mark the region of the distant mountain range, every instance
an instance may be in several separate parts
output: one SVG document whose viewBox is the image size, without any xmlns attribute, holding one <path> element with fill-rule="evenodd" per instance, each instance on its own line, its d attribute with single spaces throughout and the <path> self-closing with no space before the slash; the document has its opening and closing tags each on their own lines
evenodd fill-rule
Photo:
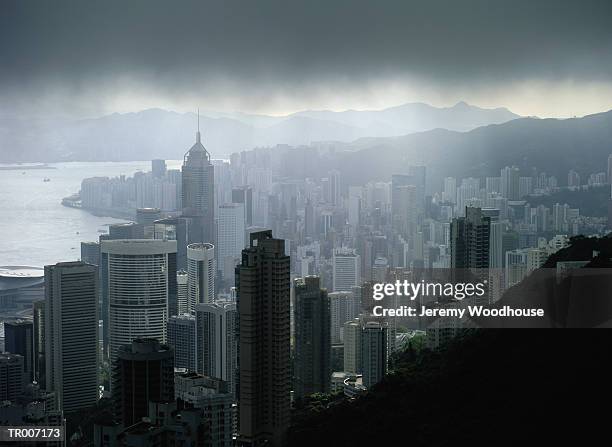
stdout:
<svg viewBox="0 0 612 447">
<path fill-rule="evenodd" d="M 398 137 L 376 138 L 363 138 L 350 143 L 335 145 L 334 151 L 314 155 L 312 149 L 302 149 L 303 154 L 296 153 L 288 156 L 294 159 L 286 163 L 288 176 L 294 175 L 308 177 L 334 168 L 340 171 L 346 185 L 357 185 L 372 180 L 390 179 L 393 173 L 406 172 L 410 164 L 423 164 L 427 166 L 428 184 L 438 186 L 445 175 L 460 178 L 471 177 L 498 176 L 503 166 L 518 165 L 524 175 L 530 175 L 532 167 L 557 177 L 560 185 L 566 184 L 568 170 L 573 169 L 579 171 L 584 183 L 590 173 L 607 171 L 607 160 L 612 151 L 612 110 L 580 118 L 554 119 L 520 118 L 502 124 L 485 126 L 466 132 L 461 132 L 439 129 Z"/>
<path fill-rule="evenodd" d="M 412 103 L 380 110 L 334 112 L 330 111 L 304 111 L 285 116 L 272 116 L 235 113 L 203 112 L 200 117 L 200 125 L 205 145 L 215 158 L 226 157 L 233 152 L 264 146 L 283 144 L 296 146 L 328 141 L 349 142 L 366 137 L 393 137 L 440 128 L 454 131 L 465 132 L 481 126 L 503 123 L 520 117 L 504 108 L 484 109 L 461 102 L 449 108 L 439 108 L 421 103 Z M 102 161 L 145 160 L 156 158 L 178 159 L 190 147 L 194 140 L 197 119 L 194 113 L 183 114 L 159 109 L 149 109 L 137 113 L 113 114 L 98 118 L 73 121 L 68 120 L 0 118 L 0 162 L 80 160 Z"/>
</svg>

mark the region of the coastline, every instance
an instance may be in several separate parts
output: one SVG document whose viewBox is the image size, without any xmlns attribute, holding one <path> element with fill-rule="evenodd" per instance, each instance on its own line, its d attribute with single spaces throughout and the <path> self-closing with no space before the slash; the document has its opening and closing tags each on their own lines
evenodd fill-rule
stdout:
<svg viewBox="0 0 612 447">
<path fill-rule="evenodd" d="M 46 162 L 42 164 L 26 164 L 22 165 L 18 164 L 8 165 L 0 165 L 0 171 L 16 171 L 23 170 L 21 171 L 30 170 L 48 170 L 57 169 L 56 167 L 48 165 Z"/>
<path fill-rule="evenodd" d="M 78 193 L 62 199 L 61 204 L 66 207 L 71 208 L 80 209 L 89 213 L 97 217 L 108 217 L 118 219 L 124 219 L 132 221 L 135 219 L 136 209 L 119 209 L 115 208 L 109 209 L 83 207 Z"/>
</svg>

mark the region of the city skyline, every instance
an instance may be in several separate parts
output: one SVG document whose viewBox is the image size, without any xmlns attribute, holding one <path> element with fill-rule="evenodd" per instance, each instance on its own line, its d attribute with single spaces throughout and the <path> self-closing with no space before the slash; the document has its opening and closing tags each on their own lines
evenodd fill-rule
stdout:
<svg viewBox="0 0 612 447">
<path fill-rule="evenodd" d="M 602 397 L 592 378 L 602 374 L 611 344 L 575 331 L 527 331 L 531 329 L 612 328 L 612 58 L 612 5 L 604 0 L 515 2 L 477 0 L 284 2 L 117 0 L 85 5 L 75 1 L 7 0 L 0 9 L 0 203 L 0 359 L 0 442 L 24 436 L 55 437 L 46 444 L 74 447 L 271 447 L 396 445 L 399 437 L 419 447 L 467 440 L 474 445 L 520 444 L 576 424 L 567 404 L 588 393 Z M 541 429 L 543 413 L 557 421 L 552 429 Z M 508 424 L 524 415 L 518 431 Z"/>
</svg>

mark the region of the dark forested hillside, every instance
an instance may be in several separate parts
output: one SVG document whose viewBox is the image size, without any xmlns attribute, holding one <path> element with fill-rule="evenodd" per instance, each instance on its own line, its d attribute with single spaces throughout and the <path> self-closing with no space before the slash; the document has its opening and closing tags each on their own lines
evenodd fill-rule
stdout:
<svg viewBox="0 0 612 447">
<path fill-rule="evenodd" d="M 608 365 L 612 350 L 612 336 L 606 331 L 504 330 L 480 330 L 464 336 L 440 351 L 424 353 L 415 360 L 402 360 L 396 370 L 366 396 L 355 401 L 347 401 L 331 406 L 326 410 L 296 415 L 297 420 L 292 429 L 290 446 L 295 447 L 318 445 L 341 446 L 375 446 L 526 445 L 551 445 L 573 435 L 588 439 L 602 429 L 603 412 L 599 411 L 597 402 L 608 402 L 611 396 Z"/>
</svg>

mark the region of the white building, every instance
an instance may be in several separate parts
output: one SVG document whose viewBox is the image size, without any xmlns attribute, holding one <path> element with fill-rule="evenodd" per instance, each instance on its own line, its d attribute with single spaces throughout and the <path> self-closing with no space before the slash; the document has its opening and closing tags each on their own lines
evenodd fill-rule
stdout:
<svg viewBox="0 0 612 447">
<path fill-rule="evenodd" d="M 196 350 L 197 361 L 196 370 L 202 374 L 224 380 L 230 384 L 230 388 L 233 393 L 237 363 L 237 347 L 235 334 L 236 308 L 235 302 L 229 301 L 218 301 L 214 303 L 202 303 L 196 305 Z"/>
<path fill-rule="evenodd" d="M 361 265 L 360 256 L 356 254 L 354 250 L 343 248 L 334 249 L 333 258 L 333 291 L 345 291 L 350 290 L 355 286 L 360 285 L 361 281 Z"/>
<path fill-rule="evenodd" d="M 187 271 L 183 270 L 179 270 L 177 273 L 177 314 L 179 315 L 189 313 L 188 286 L 188 275 Z"/>
<path fill-rule="evenodd" d="M 132 239 L 128 240 L 102 240 L 101 250 L 103 259 L 102 264 L 103 293 L 104 301 L 108 308 L 109 331 L 108 332 L 110 357 L 111 362 L 115 361 L 119 347 L 130 344 L 135 338 L 148 338 L 155 339 L 162 343 L 166 343 L 166 332 L 170 294 L 173 289 L 176 294 L 176 260 L 177 242 L 151 239 Z"/>
<path fill-rule="evenodd" d="M 188 313 L 195 313 L 195 306 L 199 303 L 212 303 L 214 300 L 214 290 L 215 286 L 214 282 L 216 269 L 215 256 L 215 246 L 209 243 L 197 243 L 188 245 L 187 250 L 188 291 Z"/>
<path fill-rule="evenodd" d="M 245 211 L 244 204 L 240 203 L 228 203 L 220 206 L 218 210 L 217 239 L 217 257 L 219 264 L 223 279 L 230 282 L 233 286 L 234 270 L 235 266 L 239 263 L 241 252 L 245 247 Z"/>
</svg>

